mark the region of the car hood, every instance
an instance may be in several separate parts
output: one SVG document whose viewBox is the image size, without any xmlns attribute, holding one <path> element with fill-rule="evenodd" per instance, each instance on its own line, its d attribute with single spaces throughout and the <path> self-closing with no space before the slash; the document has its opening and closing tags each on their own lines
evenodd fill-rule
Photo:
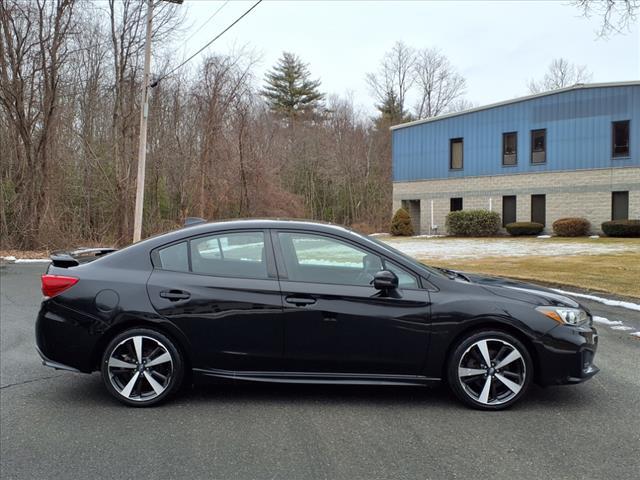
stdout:
<svg viewBox="0 0 640 480">
<path fill-rule="evenodd" d="M 516 280 L 499 277 L 460 272 L 473 283 L 481 285 L 490 292 L 496 295 L 537 305 L 549 305 L 574 308 L 583 308 L 580 304 L 571 298 L 544 287 Z"/>
</svg>

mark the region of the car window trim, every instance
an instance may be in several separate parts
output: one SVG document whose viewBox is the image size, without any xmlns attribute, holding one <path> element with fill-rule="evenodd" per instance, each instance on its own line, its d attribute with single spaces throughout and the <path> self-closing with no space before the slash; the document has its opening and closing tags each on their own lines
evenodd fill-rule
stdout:
<svg viewBox="0 0 640 480">
<path fill-rule="evenodd" d="M 361 285 L 341 284 L 341 283 L 330 284 L 319 282 L 306 282 L 293 280 L 289 278 L 284 260 L 284 256 L 279 239 L 278 233 L 298 233 L 325 237 L 340 241 L 351 245 L 359 249 L 380 257 L 383 261 L 387 261 L 410 274 L 416 281 L 418 288 L 401 288 L 401 290 L 422 291 L 429 291 L 423 285 L 422 276 L 394 260 L 372 249 L 365 245 L 362 245 L 348 238 L 343 237 L 324 232 L 311 231 L 302 229 L 274 228 L 276 229 L 270 229 L 274 248 L 279 280 L 288 282 L 310 284 L 335 285 L 354 287 L 364 287 Z"/>
</svg>

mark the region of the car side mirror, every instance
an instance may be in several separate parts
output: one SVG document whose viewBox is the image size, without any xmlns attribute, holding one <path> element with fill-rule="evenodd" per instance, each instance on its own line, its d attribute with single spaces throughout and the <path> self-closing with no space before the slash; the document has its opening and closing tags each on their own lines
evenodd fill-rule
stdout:
<svg viewBox="0 0 640 480">
<path fill-rule="evenodd" d="M 386 270 L 382 270 L 375 273 L 373 280 L 373 285 L 375 289 L 383 291 L 386 290 L 394 290 L 398 288 L 399 281 L 397 276 L 393 272 Z"/>
</svg>

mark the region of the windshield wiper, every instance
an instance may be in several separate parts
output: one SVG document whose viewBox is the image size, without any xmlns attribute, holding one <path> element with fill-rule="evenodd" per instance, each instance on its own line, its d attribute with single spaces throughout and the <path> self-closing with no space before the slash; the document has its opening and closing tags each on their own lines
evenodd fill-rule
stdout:
<svg viewBox="0 0 640 480">
<path fill-rule="evenodd" d="M 434 267 L 441 271 L 450 278 L 452 279 L 458 277 L 456 278 L 461 278 L 466 281 L 470 283 L 471 283 L 471 280 L 465 275 L 459 272 L 452 270 L 440 267 Z"/>
</svg>

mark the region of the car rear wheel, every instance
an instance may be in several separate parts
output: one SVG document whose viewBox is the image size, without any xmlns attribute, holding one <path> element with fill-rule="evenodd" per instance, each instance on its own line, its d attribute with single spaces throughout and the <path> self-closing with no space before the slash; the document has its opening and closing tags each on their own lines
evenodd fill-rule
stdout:
<svg viewBox="0 0 640 480">
<path fill-rule="evenodd" d="M 184 363 L 178 350 L 170 339 L 155 330 L 143 328 L 136 328 L 124 332 L 115 337 L 109 344 L 103 354 L 101 372 L 106 387 L 112 395 L 120 401 L 131 406 L 141 407 L 154 405 L 163 401 L 179 388 L 183 377 Z"/>
<path fill-rule="evenodd" d="M 533 367 L 530 355 L 525 346 L 515 337 L 505 332 L 490 330 L 477 332 L 462 340 L 455 348 L 448 363 L 448 381 L 453 392 L 461 401 L 472 407 L 485 410 L 498 410 L 508 408 L 522 398 L 531 383 L 533 376 Z"/>
</svg>

